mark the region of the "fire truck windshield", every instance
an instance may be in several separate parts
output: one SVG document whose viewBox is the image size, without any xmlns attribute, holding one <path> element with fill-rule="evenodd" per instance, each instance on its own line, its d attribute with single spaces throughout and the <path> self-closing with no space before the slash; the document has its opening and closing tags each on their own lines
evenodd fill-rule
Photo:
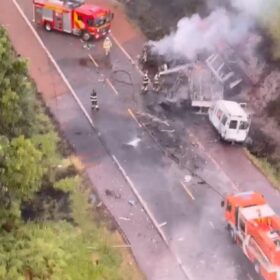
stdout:
<svg viewBox="0 0 280 280">
<path fill-rule="evenodd" d="M 102 17 L 98 18 L 95 18 L 94 21 L 94 26 L 99 27 L 105 24 L 106 24 L 107 20 L 106 21 L 106 17 Z"/>
<path fill-rule="evenodd" d="M 100 27 L 105 24 L 111 22 L 113 17 L 111 13 L 107 14 L 107 16 L 99 17 L 94 19 L 94 26 L 99 27 Z"/>
</svg>

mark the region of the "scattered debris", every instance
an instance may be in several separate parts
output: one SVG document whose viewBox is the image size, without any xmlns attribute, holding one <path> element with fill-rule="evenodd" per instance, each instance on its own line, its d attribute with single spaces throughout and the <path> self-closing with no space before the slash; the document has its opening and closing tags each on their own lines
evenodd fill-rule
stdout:
<svg viewBox="0 0 280 280">
<path fill-rule="evenodd" d="M 142 112 L 138 112 L 137 114 L 143 117 L 147 117 L 145 118 L 150 119 L 151 122 L 155 122 L 161 124 L 162 124 L 169 127 L 170 126 L 167 120 L 163 120 L 159 118 L 158 117 L 151 114 Z"/>
<path fill-rule="evenodd" d="M 141 141 L 141 139 L 137 137 L 131 141 L 127 143 L 128 146 L 132 146 L 132 147 L 136 148 Z"/>
<path fill-rule="evenodd" d="M 188 183 L 192 180 L 192 176 L 190 175 L 186 175 L 184 178 L 184 182 L 187 183 Z"/>
<path fill-rule="evenodd" d="M 115 191 L 107 189 L 106 188 L 105 193 L 107 196 L 110 196 L 116 199 L 120 199 L 121 197 L 121 195 L 120 194 L 115 192 Z"/>
<path fill-rule="evenodd" d="M 166 223 L 168 222 L 164 222 L 158 225 L 159 229 L 160 228 L 168 224 Z"/>
<path fill-rule="evenodd" d="M 96 204 L 97 198 L 95 194 L 93 193 L 91 193 L 89 197 L 89 203 L 94 204 L 92 205 Z"/>
<path fill-rule="evenodd" d="M 134 200 L 128 200 L 128 202 L 131 206 L 135 206 L 136 205 L 136 201 Z"/>
<path fill-rule="evenodd" d="M 130 221 L 130 218 L 124 217 L 119 217 L 120 220 L 129 221 Z"/>
<path fill-rule="evenodd" d="M 99 208 L 103 205 L 103 202 L 101 200 L 97 205 L 96 207 Z"/>
</svg>

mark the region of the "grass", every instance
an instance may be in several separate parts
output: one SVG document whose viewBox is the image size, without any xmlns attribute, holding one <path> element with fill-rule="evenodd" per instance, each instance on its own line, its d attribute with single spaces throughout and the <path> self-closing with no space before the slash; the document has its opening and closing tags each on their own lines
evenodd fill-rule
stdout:
<svg viewBox="0 0 280 280">
<path fill-rule="evenodd" d="M 259 158 L 250 153 L 247 149 L 246 152 L 249 158 L 254 165 L 266 176 L 273 186 L 279 190 L 280 190 L 280 173 L 277 169 L 277 168 L 267 161 L 267 159 L 263 158 Z"/>
<path fill-rule="evenodd" d="M 76 182 L 76 187 L 71 190 L 71 200 L 72 204 L 73 218 L 77 226 L 72 230 L 80 232 L 71 241 L 67 250 L 71 251 L 71 255 L 76 257 L 69 258 L 66 262 L 66 270 L 70 272 L 72 279 L 86 279 L 135 280 L 141 280 L 145 278 L 138 269 L 129 249 L 121 246 L 126 246 L 120 234 L 117 230 L 111 231 L 108 227 L 108 222 L 103 218 L 100 223 L 100 218 L 98 212 L 93 210 L 95 208 L 88 203 L 89 192 L 87 188 L 85 188 L 80 177 L 76 177 L 72 179 Z M 80 275 L 81 271 L 85 273 L 82 277 Z"/>
</svg>

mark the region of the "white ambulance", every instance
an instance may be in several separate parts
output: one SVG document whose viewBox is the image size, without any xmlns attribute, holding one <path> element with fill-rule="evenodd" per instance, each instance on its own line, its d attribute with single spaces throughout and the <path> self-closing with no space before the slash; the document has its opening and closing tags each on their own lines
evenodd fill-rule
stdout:
<svg viewBox="0 0 280 280">
<path fill-rule="evenodd" d="M 247 137 L 249 131 L 250 123 L 250 119 L 249 114 L 247 114 L 242 105 L 236 102 L 223 100 L 220 100 L 213 103 L 210 107 L 208 111 L 209 120 L 215 128 L 223 140 L 231 142 L 237 142 L 241 143 L 245 141 Z"/>
</svg>

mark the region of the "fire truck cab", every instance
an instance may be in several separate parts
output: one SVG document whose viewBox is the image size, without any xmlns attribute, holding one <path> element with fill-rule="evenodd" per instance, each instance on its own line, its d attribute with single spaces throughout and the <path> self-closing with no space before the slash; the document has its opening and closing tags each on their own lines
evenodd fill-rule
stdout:
<svg viewBox="0 0 280 280">
<path fill-rule="evenodd" d="M 81 36 L 83 40 L 87 41 L 91 39 L 91 38 L 98 39 L 104 36 L 110 32 L 111 24 L 113 17 L 113 13 L 108 9 L 102 8 L 98 6 L 87 4 L 85 4 L 84 0 L 33 0 L 33 4 L 34 22 L 39 25 L 44 27 L 48 31 L 54 30 L 76 35 Z"/>
<path fill-rule="evenodd" d="M 262 194 L 254 192 L 245 192 L 232 195 L 228 195 L 221 204 L 224 209 L 225 220 L 227 224 L 227 228 L 233 241 L 239 245 L 245 255 L 253 264 L 257 273 L 261 275 L 266 280 L 280 280 L 280 219 L 266 201 Z"/>
</svg>

